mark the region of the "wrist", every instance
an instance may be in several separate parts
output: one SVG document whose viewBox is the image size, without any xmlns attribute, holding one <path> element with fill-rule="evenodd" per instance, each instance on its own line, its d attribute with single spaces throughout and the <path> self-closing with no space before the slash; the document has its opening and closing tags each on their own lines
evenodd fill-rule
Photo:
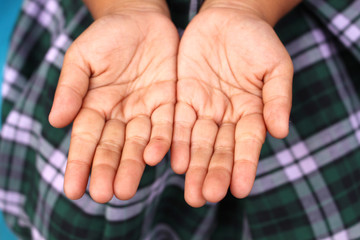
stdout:
<svg viewBox="0 0 360 240">
<path fill-rule="evenodd" d="M 303 0 L 206 0 L 201 8 L 200 12 L 201 11 L 211 8 L 227 8 L 239 10 L 243 11 L 261 18 L 272 26 L 273 26 L 287 13 L 300 3 Z"/>
<path fill-rule="evenodd" d="M 170 17 L 170 15 L 166 0 L 82 0 L 88 8 L 92 15 L 94 19 L 97 19 L 104 16 L 109 15 L 121 13 L 130 11 L 137 12 L 151 12 L 163 14 Z"/>
</svg>

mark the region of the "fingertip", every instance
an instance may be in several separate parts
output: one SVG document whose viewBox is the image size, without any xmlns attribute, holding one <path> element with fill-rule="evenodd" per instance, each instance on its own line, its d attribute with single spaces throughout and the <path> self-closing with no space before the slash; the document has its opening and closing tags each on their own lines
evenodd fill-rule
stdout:
<svg viewBox="0 0 360 240">
<path fill-rule="evenodd" d="M 177 175 L 182 175 L 186 173 L 187 167 L 183 165 L 184 166 L 177 164 L 176 164 L 172 162 L 171 163 L 171 167 L 174 173 L 179 174 Z"/>
<path fill-rule="evenodd" d="M 113 195 L 112 191 L 107 191 L 103 189 L 99 188 L 92 188 L 90 184 L 90 195 L 93 200 L 98 203 L 102 203 L 101 204 L 109 202 L 112 199 Z"/>
<path fill-rule="evenodd" d="M 274 109 L 264 107 L 264 119 L 267 129 L 272 136 L 280 139 L 284 138 L 288 135 L 289 131 L 289 117 L 290 119 L 289 109 L 286 107 Z"/>
<path fill-rule="evenodd" d="M 65 119 L 65 121 L 62 116 L 55 112 L 50 112 L 48 119 L 49 122 L 51 126 L 53 126 L 55 128 L 61 128 L 65 127 L 70 124 L 72 120 Z"/>
<path fill-rule="evenodd" d="M 114 185 L 114 193 L 116 197 L 120 200 L 128 200 L 135 196 L 137 189 L 130 187 L 123 183 L 120 183 L 118 180 Z"/>
<path fill-rule="evenodd" d="M 163 158 L 164 158 L 170 147 L 170 143 L 168 143 L 163 140 L 152 140 L 147 146 L 144 151 L 144 155 L 143 155 L 145 163 L 151 166 L 154 166 L 161 162 Z"/>
<path fill-rule="evenodd" d="M 249 186 L 244 184 L 242 187 L 241 184 L 239 184 L 235 187 L 234 185 L 231 185 L 230 190 L 231 190 L 231 194 L 235 197 L 239 199 L 242 199 L 246 197 L 250 194 L 251 190 L 251 187 L 247 187 Z"/>
<path fill-rule="evenodd" d="M 230 188 L 231 194 L 235 197 L 239 199 L 242 199 L 246 197 L 250 194 L 252 187 L 253 186 L 247 183 L 233 183 L 235 184 L 231 184 Z"/>
<path fill-rule="evenodd" d="M 57 128 L 61 128 L 66 126 L 70 124 L 74 119 L 78 113 L 80 109 L 82 104 L 82 100 L 76 99 L 75 99 L 65 93 L 63 95 L 61 90 L 60 89 L 54 101 L 53 105 L 48 118 L 49 122 L 53 127 Z"/>
<path fill-rule="evenodd" d="M 230 175 L 226 172 L 217 170 L 216 172 L 214 171 L 209 172 L 204 182 L 203 191 L 203 195 L 205 199 L 209 202 L 216 203 L 220 201 L 226 196 L 230 183 Z"/>
<path fill-rule="evenodd" d="M 206 200 L 203 198 L 194 198 L 193 196 L 189 196 L 192 194 L 185 192 L 184 197 L 187 204 L 194 208 L 199 208 L 205 205 L 206 204 Z"/>
<path fill-rule="evenodd" d="M 185 182 L 184 197 L 186 202 L 191 206 L 195 208 L 198 208 L 203 206 L 206 202 L 206 200 L 203 195 L 202 192 L 203 183 L 205 178 L 206 172 L 206 170 L 200 169 L 190 169 L 187 173 L 185 177 Z"/>
<path fill-rule="evenodd" d="M 65 194 L 69 199 L 76 200 L 80 198 L 84 195 L 88 181 L 88 177 L 90 172 L 90 167 L 86 166 L 83 164 L 79 162 L 73 162 L 68 160 L 68 161 L 64 178 L 64 192 Z"/>
<path fill-rule="evenodd" d="M 141 170 L 137 169 L 136 168 L 136 164 L 137 165 L 135 161 L 130 161 L 126 162 L 124 160 L 122 164 L 120 161 L 120 166 L 117 173 L 115 178 L 113 191 L 116 197 L 121 200 L 128 200 L 135 196 L 136 193 L 140 182 L 143 171 L 144 171 L 145 165 L 141 165 Z"/>
<path fill-rule="evenodd" d="M 49 113 L 48 120 L 51 126 L 55 127 L 56 128 L 57 128 L 56 115 L 55 117 L 53 111 L 52 111 Z"/>
<path fill-rule="evenodd" d="M 90 180 L 89 192 L 92 199 L 96 202 L 101 203 L 105 203 L 111 200 L 113 196 L 113 189 L 114 171 L 105 168 L 99 169 L 98 170 L 99 166 L 95 166 L 94 168 L 93 166 L 92 174 Z"/>
<path fill-rule="evenodd" d="M 60 128 L 64 125 L 62 120 L 59 121 L 59 120 L 61 117 L 61 113 L 59 116 L 58 109 L 55 105 L 57 104 L 54 102 L 48 117 L 48 122 L 49 120 L 50 125 L 56 128 Z"/>
<path fill-rule="evenodd" d="M 281 125 L 283 126 L 277 127 L 279 128 L 275 131 L 271 131 L 270 134 L 275 138 L 282 139 L 287 137 L 289 133 L 289 128 L 287 123 L 287 126 Z"/>
<path fill-rule="evenodd" d="M 75 200 L 79 199 L 84 195 L 85 191 L 80 189 L 75 185 L 64 184 L 64 192 L 67 198 L 72 199 L 70 200 Z"/>
<path fill-rule="evenodd" d="M 180 144 L 173 143 L 172 147 L 171 148 L 171 155 L 170 153 L 171 159 L 171 167 L 176 174 L 183 174 L 187 171 L 189 163 L 190 152 L 189 147 L 178 145 Z"/>
<path fill-rule="evenodd" d="M 272 127 L 267 127 L 268 130 L 272 137 L 279 139 L 282 139 L 288 136 L 289 131 L 289 127 L 287 123 L 286 125 L 284 124 L 278 123 L 274 123 L 270 126 Z"/>
<path fill-rule="evenodd" d="M 241 199 L 247 197 L 250 193 L 255 180 L 256 172 L 256 166 L 253 165 L 255 164 L 244 162 L 237 162 L 234 167 L 233 172 L 230 188 L 232 195 L 237 198 Z"/>
</svg>

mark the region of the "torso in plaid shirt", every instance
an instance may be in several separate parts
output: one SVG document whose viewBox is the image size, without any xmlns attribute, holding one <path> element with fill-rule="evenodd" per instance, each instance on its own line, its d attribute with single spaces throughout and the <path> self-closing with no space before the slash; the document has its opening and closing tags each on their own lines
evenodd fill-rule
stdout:
<svg viewBox="0 0 360 240">
<path fill-rule="evenodd" d="M 184 178 L 171 172 L 168 156 L 157 167 L 147 168 L 135 197 L 128 201 L 112 200 L 106 204 L 98 204 L 91 200 L 88 192 L 78 201 L 69 201 L 63 193 L 63 180 L 71 128 L 55 129 L 50 126 L 47 119 L 65 52 L 72 42 L 92 21 L 87 9 L 79 1 L 65 0 L 26 0 L 15 30 L 5 72 L 5 80 L 2 88 L 4 101 L 2 117 L 4 124 L 1 134 L 0 151 L 0 209 L 4 211 L 9 224 L 21 239 L 214 239 L 264 239 L 268 240 L 291 239 L 332 239 L 337 240 L 360 239 L 360 0 L 306 0 L 277 24 L 276 30 L 292 57 L 295 69 L 290 135 L 282 141 L 268 137 L 264 145 L 253 190 L 247 199 L 238 200 L 229 195 L 220 204 L 209 204 L 199 209 L 190 208 L 183 199 Z M 195 15 L 200 5 L 200 0 L 168 0 L 172 16 L 181 33 L 190 19 Z"/>
</svg>

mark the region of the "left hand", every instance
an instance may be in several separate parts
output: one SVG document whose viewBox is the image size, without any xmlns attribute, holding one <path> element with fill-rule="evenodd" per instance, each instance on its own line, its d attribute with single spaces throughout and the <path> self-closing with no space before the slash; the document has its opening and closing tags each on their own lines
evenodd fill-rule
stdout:
<svg viewBox="0 0 360 240">
<path fill-rule="evenodd" d="M 178 61 L 177 104 L 175 110 L 175 119 L 171 158 L 174 171 L 178 173 L 186 172 L 185 187 L 185 199 L 192 207 L 201 207 L 206 201 L 218 202 L 226 195 L 229 185 L 233 195 L 238 198 L 242 198 L 248 195 L 254 182 L 259 155 L 268 130 L 274 137 L 283 138 L 288 134 L 289 116 L 291 107 L 293 66 L 288 53 L 272 28 L 257 12 L 245 7 L 241 8 L 221 7 L 213 6 L 202 10 L 192 21 L 185 31 L 180 43 Z"/>
</svg>

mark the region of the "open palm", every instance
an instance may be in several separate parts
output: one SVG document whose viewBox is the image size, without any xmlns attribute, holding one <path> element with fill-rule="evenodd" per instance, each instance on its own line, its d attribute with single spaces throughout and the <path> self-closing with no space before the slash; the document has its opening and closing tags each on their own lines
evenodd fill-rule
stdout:
<svg viewBox="0 0 360 240">
<path fill-rule="evenodd" d="M 292 65 L 289 55 L 270 25 L 258 17 L 248 12 L 226 8 L 209 8 L 199 13 L 193 20 L 187 28 L 180 43 L 178 59 L 177 103 L 175 110 L 175 120 L 172 150 L 172 166 L 175 172 L 180 173 L 186 172 L 185 187 L 185 200 L 194 207 L 202 206 L 206 201 L 215 202 L 219 201 L 226 195 L 229 185 L 233 195 L 239 198 L 245 197 L 250 191 L 254 181 L 259 154 L 266 135 L 266 128 L 274 137 L 285 137 L 288 132 L 288 124 L 291 105 Z"/>
<path fill-rule="evenodd" d="M 175 100 L 176 60 L 178 41 L 178 35 L 176 29 L 168 17 L 154 12 L 139 12 L 131 11 L 103 17 L 96 21 L 78 38 L 74 42 L 66 53 L 62 71 L 56 92 L 53 106 L 49 119 L 52 125 L 56 127 L 63 127 L 74 120 L 64 186 L 65 194 L 72 199 L 77 199 L 84 194 L 91 168 L 90 194 L 95 201 L 106 202 L 112 198 L 114 193 L 120 199 L 129 199 L 135 194 L 145 166 L 145 162 L 154 165 L 162 159 L 170 147 Z"/>
</svg>

